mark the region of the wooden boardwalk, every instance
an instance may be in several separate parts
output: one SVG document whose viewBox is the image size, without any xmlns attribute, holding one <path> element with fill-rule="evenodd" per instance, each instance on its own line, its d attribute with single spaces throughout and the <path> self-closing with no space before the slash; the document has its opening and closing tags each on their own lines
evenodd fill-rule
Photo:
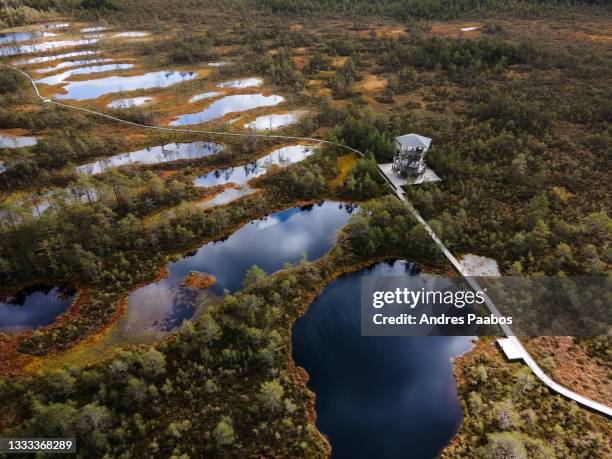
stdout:
<svg viewBox="0 0 612 459">
<path fill-rule="evenodd" d="M 500 325 L 506 337 L 501 349 L 508 348 L 506 355 L 510 358 L 523 360 L 531 369 L 534 374 L 548 387 L 554 391 L 576 402 L 585 407 L 612 418 L 612 408 L 576 393 L 557 383 L 542 370 L 508 325 Z M 407 200 L 401 186 L 396 186 L 397 180 L 393 180 L 379 168 L 381 173 L 393 188 L 398 198 L 405 202 L 410 211 L 415 218 L 426 230 L 432 239 L 455 268 L 459 272 L 474 291 L 483 291 L 477 282 L 445 245 L 430 226 Z M 490 298 L 485 294 L 485 302 L 491 313 L 498 317 L 503 316 Z"/>
</svg>

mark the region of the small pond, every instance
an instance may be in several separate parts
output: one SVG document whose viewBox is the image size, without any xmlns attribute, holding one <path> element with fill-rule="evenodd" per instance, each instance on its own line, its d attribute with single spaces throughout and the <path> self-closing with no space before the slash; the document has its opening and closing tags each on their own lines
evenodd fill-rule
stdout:
<svg viewBox="0 0 612 459">
<path fill-rule="evenodd" d="M 61 62 L 52 67 L 48 67 L 36 70 L 36 73 L 47 73 L 66 68 L 83 66 L 100 64 L 114 61 L 111 59 L 90 59 L 88 60 L 80 60 Z"/>
<path fill-rule="evenodd" d="M 265 96 L 261 94 L 239 94 L 237 95 L 230 95 L 217 100 L 213 102 L 207 107 L 200 112 L 180 115 L 177 120 L 171 122 L 170 125 L 180 125 L 197 124 L 221 117 L 233 112 L 239 112 L 260 107 L 271 106 L 277 105 L 285 100 L 282 96 L 276 95 Z"/>
<path fill-rule="evenodd" d="M 149 32 L 133 31 L 129 31 L 127 32 L 123 32 L 113 35 L 113 38 L 137 38 L 149 36 L 150 34 Z"/>
<path fill-rule="evenodd" d="M 317 428 L 330 439 L 333 458 L 369 459 L 434 458 L 455 435 L 463 416 L 450 359 L 471 349 L 471 337 L 362 337 L 360 327 L 360 278 L 367 275 L 388 276 L 421 276 L 408 261 L 397 261 L 393 263 L 380 263 L 366 269 L 343 275 L 329 284 L 319 295 L 293 327 L 292 346 L 294 361 L 309 373 L 308 387 L 316 394 Z"/>
<path fill-rule="evenodd" d="M 134 64 L 123 64 L 116 63 L 110 64 L 100 65 L 71 69 L 61 73 L 36 80 L 37 83 L 52 85 L 62 84 L 66 79 L 74 75 L 88 74 L 122 70 L 133 68 Z"/>
<path fill-rule="evenodd" d="M 87 45 L 96 43 L 98 40 L 94 38 L 90 39 L 74 40 L 55 41 L 15 46 L 8 46 L 0 48 L 0 56 L 11 56 L 20 54 L 37 53 L 53 49 L 73 47 Z"/>
<path fill-rule="evenodd" d="M 94 38 L 101 39 L 106 37 L 107 36 L 103 33 L 90 33 L 88 34 L 83 34 L 82 37 L 88 39 Z"/>
<path fill-rule="evenodd" d="M 260 130 L 272 130 L 293 124 L 299 120 L 301 116 L 303 116 L 305 112 L 302 110 L 297 110 L 295 111 L 283 114 L 275 114 L 260 116 L 254 119 L 255 120 L 245 124 L 244 127 L 249 129 Z"/>
<path fill-rule="evenodd" d="M 225 205 L 235 201 L 243 197 L 256 193 L 258 191 L 245 185 L 240 187 L 233 187 L 224 189 L 223 191 L 217 194 L 211 199 L 202 201 L 196 204 L 196 206 L 205 209 L 207 209 L 222 205 Z"/>
<path fill-rule="evenodd" d="M 194 103 L 201 100 L 216 97 L 221 95 L 224 93 L 217 91 L 210 91 L 212 92 L 207 92 L 195 95 L 190 98 L 188 102 L 190 103 Z"/>
<path fill-rule="evenodd" d="M 210 273 L 216 277 L 217 283 L 209 289 L 216 294 L 222 294 L 225 288 L 231 292 L 241 289 L 246 271 L 254 264 L 271 273 L 281 269 L 286 262 L 298 262 L 305 253 L 309 259 L 316 259 L 331 249 L 335 242 L 337 232 L 348 220 L 357 207 L 329 200 L 315 205 L 291 208 L 248 223 L 224 240 L 207 243 L 198 250 L 168 264 L 169 277 L 135 290 L 129 297 L 127 324 L 126 329 L 136 333 L 148 328 L 170 331 L 194 314 L 195 289 L 181 286 L 183 279 L 192 271 Z"/>
<path fill-rule="evenodd" d="M 84 50 L 85 51 L 80 51 L 56 55 L 35 57 L 31 57 L 17 60 L 14 64 L 20 65 L 41 63 L 58 60 L 66 59 L 68 58 L 82 56 L 98 54 L 98 51 Z"/>
<path fill-rule="evenodd" d="M 245 184 L 250 180 L 255 177 L 265 174 L 268 166 L 275 164 L 283 166 L 303 160 L 314 153 L 314 145 L 293 145 L 280 148 L 273 151 L 267 155 L 249 164 L 245 165 L 216 170 L 197 177 L 195 181 L 195 186 L 201 187 L 222 185 L 230 182 L 239 185 Z"/>
<path fill-rule="evenodd" d="M 196 72 L 172 71 L 159 71 L 155 72 L 150 72 L 142 75 L 124 76 L 111 76 L 92 80 L 72 82 L 65 86 L 67 93 L 54 96 L 59 99 L 75 99 L 80 100 L 96 98 L 105 94 L 139 89 L 160 88 L 167 87 L 178 83 L 196 78 L 198 74 Z"/>
<path fill-rule="evenodd" d="M 36 328 L 53 323 L 57 317 L 67 309 L 71 303 L 75 295 L 74 290 L 56 287 L 34 286 L 23 290 L 16 294 L 4 298 L 0 298 L 0 331 L 15 331 Z"/>
<path fill-rule="evenodd" d="M 37 143 L 37 138 L 30 136 L 19 136 L 4 134 L 0 134 L 0 148 L 16 148 L 32 146 Z"/>
<path fill-rule="evenodd" d="M 58 35 L 50 32 L 30 31 L 22 31 L 20 32 L 0 32 L 0 44 L 8 44 L 18 42 L 25 41 L 37 38 L 53 37 Z"/>
<path fill-rule="evenodd" d="M 92 33 L 105 31 L 109 28 L 105 26 L 99 26 L 97 27 L 91 27 L 83 28 L 79 31 L 82 33 Z"/>
<path fill-rule="evenodd" d="M 157 146 L 149 147 L 132 152 L 124 153 L 76 167 L 77 172 L 91 175 L 99 173 L 107 169 L 135 163 L 144 164 L 154 164 L 186 159 L 194 159 L 203 157 L 223 151 L 224 145 L 212 142 L 197 141 L 185 143 L 174 143 Z"/>
<path fill-rule="evenodd" d="M 42 27 L 44 29 L 54 29 L 65 28 L 69 27 L 70 24 L 68 23 L 50 23 L 48 24 L 43 24 Z"/>
<path fill-rule="evenodd" d="M 109 108 L 120 109 L 124 109 L 131 108 L 137 106 L 143 105 L 152 101 L 153 99 L 152 97 L 148 97 L 136 97 L 130 98 L 120 99 L 113 101 L 106 106 Z"/>
<path fill-rule="evenodd" d="M 240 88 L 255 87 L 263 85 L 263 81 L 261 78 L 253 77 L 248 77 L 250 78 L 245 78 L 233 80 L 222 82 L 217 85 L 218 87 L 227 88 Z"/>
</svg>

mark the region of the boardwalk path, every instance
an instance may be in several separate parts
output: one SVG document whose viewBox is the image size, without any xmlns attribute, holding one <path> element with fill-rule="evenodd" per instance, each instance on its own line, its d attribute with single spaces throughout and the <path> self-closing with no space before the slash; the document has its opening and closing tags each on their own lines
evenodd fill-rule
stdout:
<svg viewBox="0 0 612 459">
<path fill-rule="evenodd" d="M 517 356 L 525 362 L 531 369 L 536 376 L 547 386 L 554 391 L 588 408 L 603 414 L 612 418 L 612 408 L 576 393 L 557 383 L 543 371 L 531 356 L 521 342 L 514 334 L 511 328 L 507 325 L 500 325 L 510 344 Z M 474 291 L 483 291 L 474 278 L 471 273 L 466 270 L 440 239 L 431 227 L 421 216 L 418 212 L 407 200 L 402 189 L 397 187 L 387 178 L 388 182 L 393 188 L 398 198 L 405 202 L 411 213 L 416 219 L 425 229 L 436 244 L 455 268 L 459 272 Z M 502 315 L 490 298 L 485 293 L 485 302 L 492 314 L 498 317 L 502 317 Z M 384 173 L 380 171 L 386 177 Z"/>
<path fill-rule="evenodd" d="M 150 126 L 128 121 L 100 112 L 77 106 L 61 103 L 44 97 L 40 93 L 36 83 L 28 73 L 16 67 L 0 63 L 0 66 L 17 71 L 29 80 L 37 96 L 43 103 L 88 113 L 118 122 L 140 128 L 162 131 L 202 134 L 210 136 L 245 137 L 251 137 L 286 140 L 307 141 L 339 147 L 354 152 L 363 157 L 366 157 L 362 152 L 351 147 L 332 141 L 314 138 L 292 136 L 257 134 L 232 133 L 228 132 L 173 128 L 157 126 Z M 501 327 L 514 349 L 542 382 L 552 390 L 584 406 L 612 418 L 612 408 L 582 396 L 557 383 L 542 370 L 506 324 Z M 446 257 L 475 291 L 482 291 L 482 289 L 440 239 L 430 226 L 407 200 L 402 189 L 395 186 L 379 168 L 381 174 L 392 188 L 399 199 L 405 202 L 408 208 L 417 221 L 425 228 L 427 232 Z M 486 296 L 486 303 L 493 315 L 501 316 L 500 312 L 491 300 Z"/>
</svg>

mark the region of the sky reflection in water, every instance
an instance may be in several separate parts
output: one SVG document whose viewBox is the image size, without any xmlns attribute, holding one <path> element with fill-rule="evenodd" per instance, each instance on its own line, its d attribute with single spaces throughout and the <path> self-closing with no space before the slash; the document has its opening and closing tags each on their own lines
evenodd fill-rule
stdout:
<svg viewBox="0 0 612 459">
<path fill-rule="evenodd" d="M 162 71 L 150 72 L 142 75 L 122 76 L 112 76 L 98 79 L 74 82 L 69 83 L 63 88 L 68 92 L 65 94 L 59 94 L 54 97 L 58 99 L 75 99 L 80 100 L 96 98 L 105 94 L 139 89 L 162 88 L 195 78 L 198 74 L 194 72 Z"/>
<path fill-rule="evenodd" d="M 285 263 L 299 261 L 305 252 L 309 259 L 319 258 L 334 245 L 337 232 L 348 220 L 357 207 L 331 201 L 327 201 L 315 205 L 288 209 L 248 223 L 226 239 L 206 244 L 196 251 L 168 265 L 169 277 L 135 290 L 129 297 L 128 313 L 132 316 L 133 323 L 128 323 L 126 329 L 139 329 L 149 327 L 171 330 L 193 314 L 193 289 L 179 285 L 190 271 L 206 272 L 214 275 L 218 281 L 211 289 L 219 295 L 226 289 L 232 292 L 241 288 L 245 273 L 254 263 L 270 274 L 282 268 Z M 142 324 L 143 317 L 154 321 L 150 324 Z"/>
<path fill-rule="evenodd" d="M 0 298 L 0 330 L 21 329 L 26 329 L 35 328 L 52 323 L 63 312 L 68 308 L 74 298 L 75 292 L 69 289 L 61 289 L 57 287 L 33 287 L 20 291 L 19 293 L 8 298 Z"/>
<path fill-rule="evenodd" d="M 454 435 L 462 419 L 462 410 L 458 399 L 450 358 L 468 350 L 471 345 L 471 337 L 362 337 L 360 326 L 360 279 L 362 275 L 416 276 L 411 263 L 400 261 L 393 263 L 380 263 L 371 268 L 344 275 L 329 284 L 296 322 L 293 329 L 292 348 L 295 362 L 308 372 L 310 379 L 308 385 L 316 394 L 317 427 L 330 438 L 333 458 L 369 459 L 434 458 Z"/>
</svg>

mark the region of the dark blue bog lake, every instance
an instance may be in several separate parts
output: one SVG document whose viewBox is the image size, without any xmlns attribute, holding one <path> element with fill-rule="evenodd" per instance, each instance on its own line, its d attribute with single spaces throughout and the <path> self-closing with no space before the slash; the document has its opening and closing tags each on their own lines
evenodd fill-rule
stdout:
<svg viewBox="0 0 612 459">
<path fill-rule="evenodd" d="M 75 293 L 73 290 L 56 287 L 46 287 L 36 286 L 25 289 L 14 295 L 0 299 L 0 330 L 7 331 L 13 329 L 15 330 L 36 328 L 54 322 L 57 317 L 68 308 L 74 297 Z"/>
<path fill-rule="evenodd" d="M 248 223 L 225 239 L 204 244 L 196 251 L 168 264 L 168 276 L 134 291 L 129 295 L 128 314 L 135 316 L 133 329 L 148 326 L 146 316 L 155 318 L 154 328 L 170 331 L 194 314 L 195 293 L 192 288 L 181 286 L 182 282 L 191 271 L 210 273 L 216 277 L 216 283 L 210 290 L 219 295 L 226 291 L 234 292 L 242 288 L 243 280 L 248 269 L 255 265 L 270 273 L 280 270 L 285 263 L 295 263 L 305 256 L 310 260 L 319 258 L 333 247 L 338 232 L 358 206 L 331 201 L 325 201 L 317 204 L 291 208 Z"/>
<path fill-rule="evenodd" d="M 397 261 L 393 263 L 379 263 L 370 268 L 343 275 L 329 284 L 309 307 L 304 316 L 297 320 L 293 329 L 293 356 L 296 363 L 307 371 L 310 377 L 308 386 L 316 395 L 317 428 L 329 438 L 332 447 L 332 457 L 357 459 L 434 458 L 452 438 L 460 425 L 463 415 L 457 392 L 450 358 L 469 350 L 471 346 L 471 337 L 362 337 L 360 330 L 360 280 L 363 275 L 418 276 L 410 262 Z"/>
</svg>

